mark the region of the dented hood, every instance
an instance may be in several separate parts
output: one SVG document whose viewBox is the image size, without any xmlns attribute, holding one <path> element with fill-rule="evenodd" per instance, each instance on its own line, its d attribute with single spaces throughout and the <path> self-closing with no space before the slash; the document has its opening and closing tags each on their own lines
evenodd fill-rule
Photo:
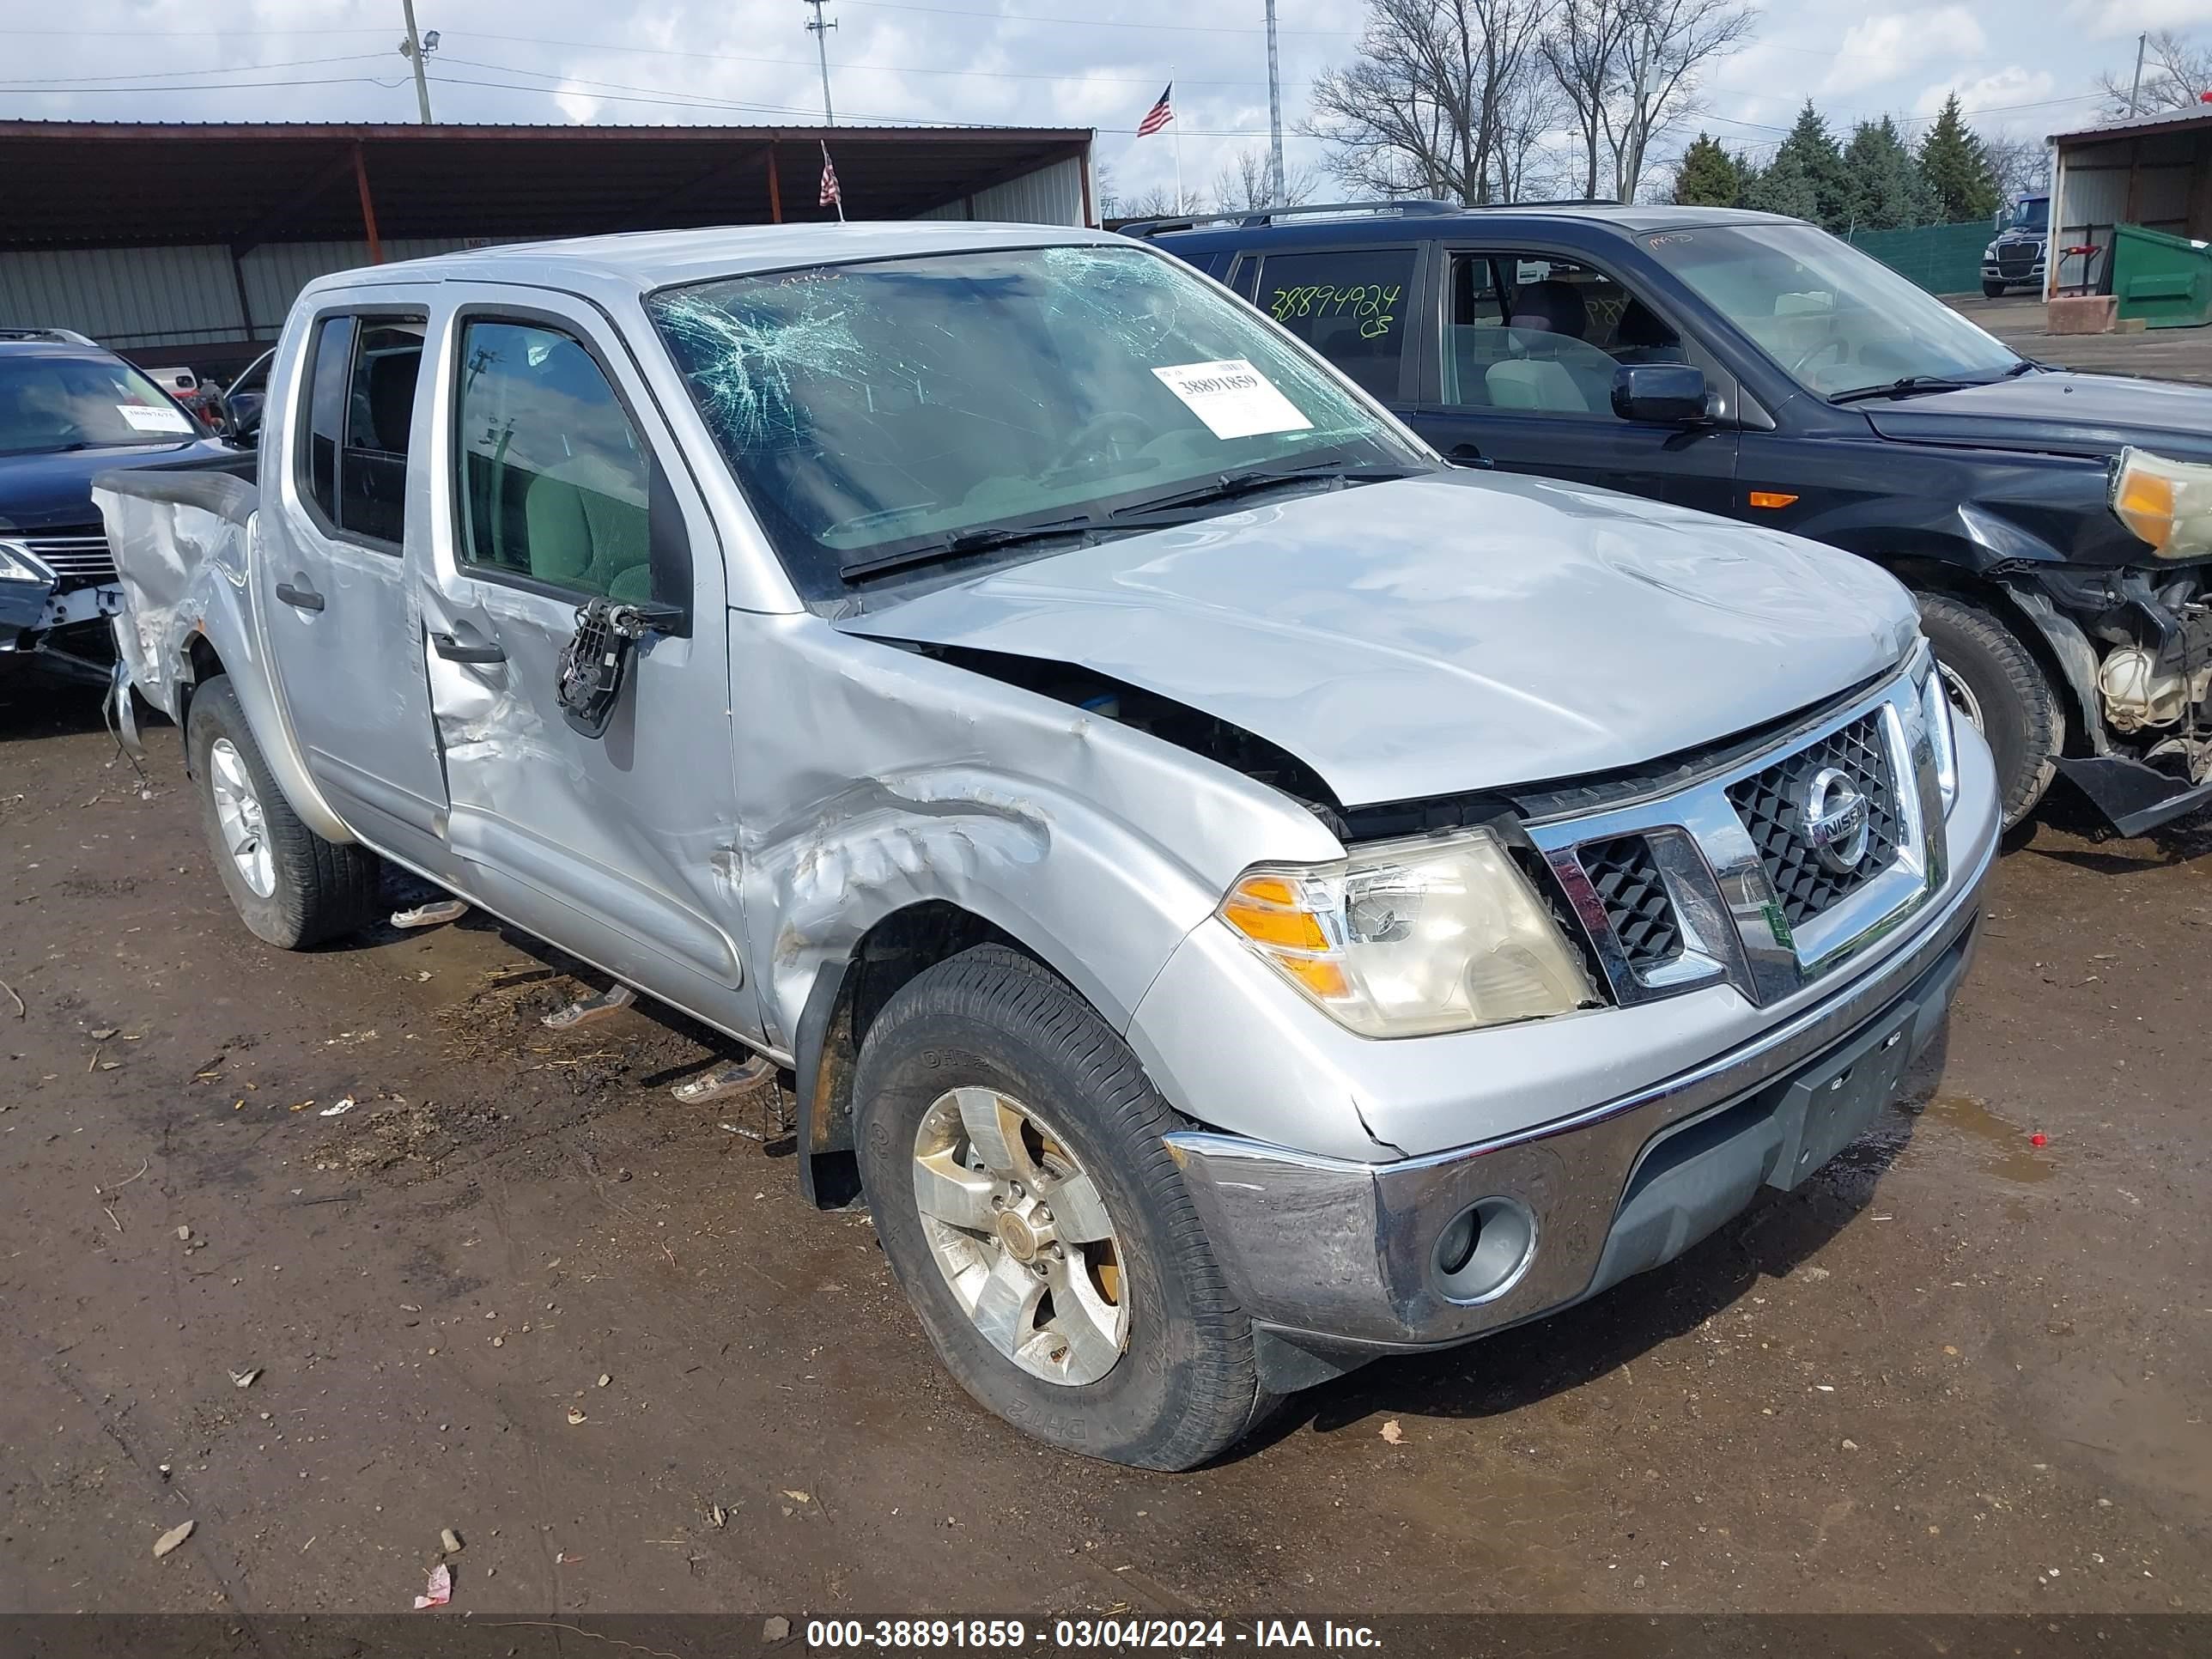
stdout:
<svg viewBox="0 0 2212 1659">
<path fill-rule="evenodd" d="M 1304 495 L 1071 551 L 933 591 L 839 625 L 852 633 L 1070 662 L 1196 707 L 1269 739 L 1314 767 L 1347 806 L 1553 780 L 1635 765 L 1767 722 L 1846 689 L 1901 659 L 1917 620 L 1905 591 L 1868 562 L 1796 538 L 1607 491 L 1531 478 L 1449 473 Z"/>
</svg>

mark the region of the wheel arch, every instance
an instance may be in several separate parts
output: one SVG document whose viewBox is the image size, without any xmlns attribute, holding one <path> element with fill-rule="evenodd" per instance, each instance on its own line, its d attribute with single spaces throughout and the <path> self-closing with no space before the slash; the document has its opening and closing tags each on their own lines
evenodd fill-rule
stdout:
<svg viewBox="0 0 2212 1659">
<path fill-rule="evenodd" d="M 2092 732 L 2102 730 L 2098 711 L 2085 698 L 2084 690 L 2052 645 L 2044 627 L 2021 601 L 2014 591 L 2001 580 L 1940 556 L 1921 552 L 1870 551 L 1863 553 L 1912 592 L 1938 594 L 1977 605 L 2002 623 L 2035 660 L 2060 702 L 2065 716 L 2065 739 L 2062 753 L 2089 753 L 2093 746 Z"/>
<path fill-rule="evenodd" d="M 877 1017 L 897 990 L 926 969 L 979 945 L 997 943 L 1020 952 L 1054 974 L 1048 957 L 982 915 L 947 900 L 932 899 L 908 905 L 878 920 L 855 940 L 849 952 L 821 963 L 799 1020 L 793 1043 L 799 1177 L 802 1196 L 817 1208 L 842 1208 L 857 1200 L 860 1190 L 853 1136 L 853 1078 L 861 1044 Z"/>
</svg>

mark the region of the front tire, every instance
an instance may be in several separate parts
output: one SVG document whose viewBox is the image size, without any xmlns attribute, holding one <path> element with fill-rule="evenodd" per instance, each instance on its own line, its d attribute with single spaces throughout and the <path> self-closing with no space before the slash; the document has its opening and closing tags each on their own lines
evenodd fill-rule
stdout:
<svg viewBox="0 0 2212 1659">
<path fill-rule="evenodd" d="M 1982 289 L 1986 298 L 1995 299 L 2002 296 L 2008 290 L 2008 285 L 2002 282 L 1994 282 L 1984 279 L 1982 283 Z"/>
<path fill-rule="evenodd" d="M 863 1042 L 854 1081 L 860 1175 L 888 1261 L 944 1364 L 978 1402 L 1052 1445 L 1133 1467 L 1180 1471 L 1206 1462 L 1237 1441 L 1274 1401 L 1257 1387 L 1250 1324 L 1229 1293 L 1163 1136 L 1185 1124 L 1163 1101 L 1121 1037 L 1065 983 L 1015 950 L 987 945 L 927 969 L 892 996 Z"/>
<path fill-rule="evenodd" d="M 2063 750 L 2065 739 L 2064 708 L 2037 659 L 2004 623 L 1980 605 L 1945 593 L 1917 594 L 1923 630 L 1933 647 L 1955 712 L 1976 726 L 1990 746 L 1995 762 L 2005 829 L 2015 827 L 2034 810 L 2055 775 L 2054 757 Z"/>
<path fill-rule="evenodd" d="M 227 676 L 216 676 L 196 689 L 187 714 L 187 748 L 200 799 L 202 822 L 220 878 L 241 919 L 257 937 L 285 949 L 301 949 L 366 927 L 375 915 L 381 877 L 381 861 L 366 848 L 328 842 L 301 823 L 274 779 Z"/>
</svg>

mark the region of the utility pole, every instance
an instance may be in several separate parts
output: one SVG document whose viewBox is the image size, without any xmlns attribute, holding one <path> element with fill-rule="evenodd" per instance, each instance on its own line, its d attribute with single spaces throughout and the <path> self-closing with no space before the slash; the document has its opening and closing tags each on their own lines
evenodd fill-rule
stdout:
<svg viewBox="0 0 2212 1659">
<path fill-rule="evenodd" d="M 1285 179 L 1279 91 L 1276 0 L 1266 0 L 1266 18 L 1270 102 L 1271 149 L 1268 205 L 1285 206 Z"/>
<path fill-rule="evenodd" d="M 816 35 L 826 125 L 835 125 L 826 55 L 826 32 L 837 27 L 836 21 L 823 21 L 822 12 L 825 0 L 803 0 L 803 3 L 811 6 L 814 15 L 804 27 Z"/>
<path fill-rule="evenodd" d="M 438 40 L 437 31 L 431 31 L 426 38 L 418 34 L 413 0 L 402 0 L 407 36 L 398 50 L 410 61 L 417 98 L 420 123 L 426 125 L 433 124 L 424 62 L 426 52 L 435 50 Z"/>
<path fill-rule="evenodd" d="M 2147 42 L 2147 31 L 2138 34 L 2138 53 L 2129 100 L 2128 113 L 2131 118 L 2138 113 L 2138 105 Z"/>
</svg>

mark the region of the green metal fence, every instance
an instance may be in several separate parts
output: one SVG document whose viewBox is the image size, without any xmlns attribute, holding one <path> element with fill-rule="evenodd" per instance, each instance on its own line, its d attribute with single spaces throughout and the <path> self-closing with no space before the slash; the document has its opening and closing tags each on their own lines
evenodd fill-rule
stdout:
<svg viewBox="0 0 2212 1659">
<path fill-rule="evenodd" d="M 1856 231 L 1845 238 L 1854 246 L 1935 295 L 1971 294 L 1979 291 L 1981 255 L 1995 234 L 1990 221 L 1978 221 L 1902 230 Z"/>
</svg>

